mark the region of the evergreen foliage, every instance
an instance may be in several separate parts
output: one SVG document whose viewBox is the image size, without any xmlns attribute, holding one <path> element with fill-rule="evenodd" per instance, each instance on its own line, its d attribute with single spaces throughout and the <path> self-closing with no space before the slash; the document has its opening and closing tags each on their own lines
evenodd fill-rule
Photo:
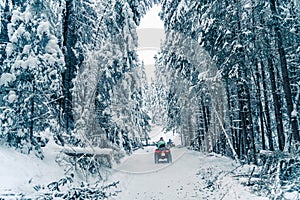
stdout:
<svg viewBox="0 0 300 200">
<path fill-rule="evenodd" d="M 202 89 L 195 90 L 195 86 L 199 87 L 200 83 L 204 81 L 205 85 L 210 85 L 207 76 L 203 79 L 200 78 L 202 72 L 206 70 L 201 61 L 194 59 L 192 55 L 201 51 L 196 47 L 201 46 L 209 54 L 209 58 L 214 64 L 210 66 L 211 70 L 215 66 L 218 71 L 214 71 L 215 76 L 221 75 L 222 84 L 216 83 L 227 93 L 219 93 L 218 98 L 224 99 L 223 106 L 225 113 L 218 109 L 218 115 L 222 117 L 223 122 L 218 125 L 218 119 L 212 116 L 215 105 L 211 89 L 209 89 L 211 98 L 207 113 L 199 118 L 212 128 L 223 126 L 230 137 L 230 141 L 219 145 L 226 147 L 228 143 L 232 143 L 233 147 L 239 158 L 248 162 L 257 162 L 256 153 L 260 149 L 297 151 L 299 139 L 298 132 L 299 115 L 297 109 L 298 89 L 294 81 L 297 73 L 294 65 L 297 52 L 296 48 L 297 42 L 294 37 L 298 32 L 299 27 L 294 24 L 299 24 L 299 19 L 295 14 L 298 9 L 292 0 L 288 2 L 230 1 L 162 1 L 162 11 L 161 16 L 164 21 L 167 32 L 167 38 L 158 57 L 158 77 L 168 77 L 169 82 L 158 80 L 164 84 L 165 91 L 170 91 L 167 100 L 169 107 L 166 109 L 170 126 L 175 127 L 179 130 L 188 125 L 188 120 L 185 125 L 180 118 L 187 119 L 186 117 L 182 117 L 185 107 L 192 108 L 195 112 L 197 103 L 202 107 L 204 103 L 201 98 L 191 103 L 187 100 L 183 100 L 183 104 L 179 107 L 180 98 L 192 99 L 190 95 L 196 95 Z M 211 140 L 210 128 L 203 132 L 205 140 Z M 186 37 L 193 42 L 188 46 L 192 49 L 185 49 Z M 196 123 L 194 128 L 203 130 L 201 123 Z M 192 137 L 186 136 L 188 144 L 193 143 Z M 224 134 L 220 134 L 216 139 L 224 138 Z M 200 150 L 203 145 L 199 140 L 198 145 Z M 271 122 L 270 118 L 276 118 L 276 123 Z M 184 135 L 191 134 L 190 131 L 184 131 Z M 180 119 L 174 121 L 174 116 Z M 207 148 L 212 151 L 215 148 Z M 272 95 L 272 100 L 268 97 Z"/>
<path fill-rule="evenodd" d="M 49 1 L 45 2 L 37 1 L 24 3 L 17 1 L 7 1 L 3 6 L 7 15 L 1 17 L 6 17 L 6 21 L 1 24 L 1 31 L 7 32 L 7 37 L 0 38 L 5 41 L 1 53 L 1 112 L 1 136 L 6 143 L 28 153 L 34 148 L 39 152 L 40 157 L 42 157 L 40 146 L 44 146 L 49 138 L 40 134 L 46 130 L 50 130 L 58 143 L 62 145 L 66 143 L 77 146 L 83 146 L 92 145 L 105 147 L 115 145 L 126 149 L 130 152 L 133 146 L 139 145 L 139 138 L 146 135 L 150 129 L 149 122 L 150 118 L 143 107 L 143 82 L 139 63 L 135 52 L 137 43 L 136 27 L 139 23 L 141 18 L 152 5 L 153 1 L 147 1 L 141 4 L 135 1 L 83 2 L 69 0 L 67 1 Z M 124 111 L 119 106 L 111 103 L 120 101 L 128 105 Z M 117 119 L 115 115 L 122 115 L 122 120 Z M 120 97 L 119 92 L 125 95 Z"/>
<path fill-rule="evenodd" d="M 47 129 L 54 133 L 58 133 L 60 129 L 58 122 L 59 118 L 59 110 L 57 102 L 61 96 L 61 74 L 63 70 L 64 62 L 62 52 L 58 45 L 58 39 L 50 32 L 50 24 L 46 16 L 42 14 L 38 17 L 33 15 L 35 14 L 35 7 L 29 4 L 23 12 L 16 9 L 12 12 L 11 21 L 8 25 L 8 35 L 9 41 L 6 46 L 6 58 L 3 65 L 1 66 L 2 70 L 1 81 L 0 87 L 3 94 L 1 100 L 1 137 L 11 146 L 17 147 L 27 154 L 34 149 L 38 152 L 38 156 L 43 157 L 41 150 L 41 146 L 45 146 L 48 139 L 40 133 Z"/>
</svg>

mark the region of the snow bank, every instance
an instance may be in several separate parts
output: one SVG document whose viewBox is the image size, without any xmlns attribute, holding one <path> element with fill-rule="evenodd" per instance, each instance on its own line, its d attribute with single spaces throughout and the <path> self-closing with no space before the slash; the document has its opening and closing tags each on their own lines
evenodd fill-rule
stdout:
<svg viewBox="0 0 300 200">
<path fill-rule="evenodd" d="M 0 157 L 1 161 L 0 170 L 0 199 L 5 198 L 14 199 L 23 195 L 27 197 L 37 197 L 41 192 L 45 192 L 48 184 L 58 181 L 67 176 L 65 173 L 65 166 L 59 166 L 56 161 L 60 152 L 74 152 L 87 154 L 106 155 L 112 155 L 112 149 L 88 148 L 80 148 L 62 147 L 55 144 L 53 140 L 50 140 L 44 149 L 44 159 L 42 160 L 33 155 L 29 155 L 23 154 L 11 148 L 4 146 L 0 146 Z M 80 184 L 86 180 L 76 175 L 73 180 L 77 182 L 74 185 Z M 92 180 L 91 184 L 98 180 L 97 177 Z"/>
<path fill-rule="evenodd" d="M 56 153 L 52 152 L 46 151 L 44 160 L 39 159 L 33 155 L 28 155 L 22 154 L 14 150 L 14 149 L 3 146 L 0 146 L 0 157 L 1 161 L 0 170 L 0 200 L 2 195 L 7 193 L 16 194 L 30 194 L 35 193 L 34 186 L 47 184 L 64 176 L 64 172 L 62 168 L 59 167 L 55 161 Z"/>
</svg>

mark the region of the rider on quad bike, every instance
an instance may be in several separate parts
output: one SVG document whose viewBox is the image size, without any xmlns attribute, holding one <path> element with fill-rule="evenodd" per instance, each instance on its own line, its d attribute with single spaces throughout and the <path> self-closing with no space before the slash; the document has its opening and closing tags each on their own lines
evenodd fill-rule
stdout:
<svg viewBox="0 0 300 200">
<path fill-rule="evenodd" d="M 161 137 L 159 141 L 158 141 L 156 145 L 157 147 L 156 151 L 155 149 L 154 159 L 155 163 L 158 163 L 159 161 L 159 159 L 167 159 L 167 162 L 170 163 L 172 162 L 171 152 L 170 149 L 166 147 L 166 144 L 164 140 L 163 141 L 163 137 Z"/>
<path fill-rule="evenodd" d="M 170 139 L 169 140 L 167 143 L 167 147 L 172 148 L 170 147 L 175 147 L 175 146 L 174 142 Z"/>
<path fill-rule="evenodd" d="M 166 146 L 166 144 L 162 136 L 159 141 L 157 143 L 157 147 L 158 149 Z"/>
</svg>

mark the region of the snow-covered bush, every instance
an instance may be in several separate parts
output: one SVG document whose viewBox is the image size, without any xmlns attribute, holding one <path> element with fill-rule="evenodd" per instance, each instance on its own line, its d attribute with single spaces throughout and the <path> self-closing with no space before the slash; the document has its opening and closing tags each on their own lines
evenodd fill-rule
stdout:
<svg viewBox="0 0 300 200">
<path fill-rule="evenodd" d="M 274 152 L 262 151 L 260 155 L 260 161 L 259 163 L 260 167 L 258 173 L 254 173 L 252 182 L 251 183 L 252 190 L 258 193 L 262 193 L 268 196 L 272 199 L 290 199 L 291 196 L 295 196 L 299 195 L 296 191 L 300 191 L 300 159 L 299 155 L 295 155 L 282 152 Z"/>
<path fill-rule="evenodd" d="M 118 147 L 114 146 L 107 148 L 102 148 L 90 146 L 81 147 L 80 145 L 76 147 L 65 147 L 56 157 L 56 163 L 64 169 L 64 173 L 68 175 L 74 174 L 84 180 L 95 179 L 99 180 L 103 180 L 107 178 L 107 174 L 110 168 L 112 168 L 114 163 L 119 163 L 121 158 L 125 156 L 125 152 Z"/>
<path fill-rule="evenodd" d="M 107 199 L 113 196 L 117 196 L 118 192 L 116 189 L 119 182 L 115 182 L 105 185 L 101 185 L 98 181 L 93 185 L 84 182 L 78 183 L 74 180 L 74 176 L 73 175 L 64 177 L 57 181 L 52 182 L 46 186 L 37 185 L 33 188 L 41 194 L 35 199 L 89 199 L 89 200 L 93 199 L 97 200 L 102 199 Z"/>
</svg>

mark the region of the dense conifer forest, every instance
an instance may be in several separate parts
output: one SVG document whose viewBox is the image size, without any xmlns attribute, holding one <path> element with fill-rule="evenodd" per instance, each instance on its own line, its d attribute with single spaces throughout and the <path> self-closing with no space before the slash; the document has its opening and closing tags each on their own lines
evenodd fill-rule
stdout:
<svg viewBox="0 0 300 200">
<path fill-rule="evenodd" d="M 34 154 L 43 160 L 44 154 L 43 149 L 51 138 L 60 146 L 110 148 L 117 152 L 125 151 L 130 154 L 133 150 L 142 146 L 142 140 L 147 139 L 152 125 L 158 125 L 180 134 L 182 145 L 201 152 L 214 152 L 231 158 L 243 164 L 254 164 L 262 167 L 261 179 L 266 187 L 272 185 L 272 178 L 278 178 L 281 186 L 286 186 L 299 191 L 300 105 L 300 2 L 296 0 L 109 0 L 81 1 L 77 0 L 0 0 L 1 15 L 0 54 L 0 144 L 8 146 L 26 154 Z M 137 28 L 140 24 L 141 19 L 154 4 L 159 4 L 162 8 L 160 17 L 163 22 L 166 36 L 156 57 L 155 78 L 150 85 L 145 78 L 145 69 L 137 54 Z"/>
</svg>

